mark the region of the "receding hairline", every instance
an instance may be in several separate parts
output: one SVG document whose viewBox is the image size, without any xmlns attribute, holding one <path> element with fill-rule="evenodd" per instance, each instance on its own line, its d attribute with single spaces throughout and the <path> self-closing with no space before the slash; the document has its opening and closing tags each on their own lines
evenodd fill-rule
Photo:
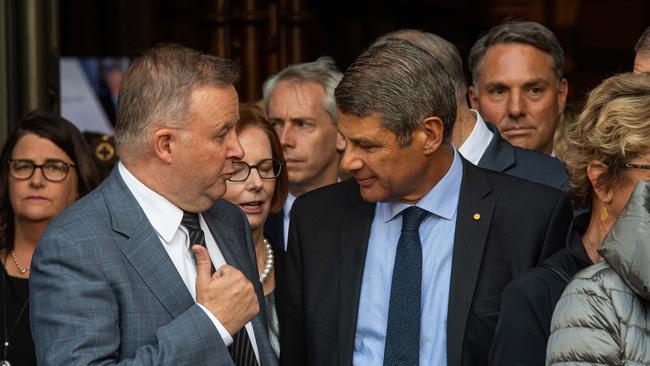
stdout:
<svg viewBox="0 0 650 366">
<path fill-rule="evenodd" d="M 319 99 L 318 104 L 322 110 L 326 113 L 331 122 L 336 125 L 336 121 L 332 117 L 328 111 L 326 106 L 327 98 L 327 94 L 324 86 L 318 80 L 308 80 L 296 77 L 281 78 L 277 81 L 268 96 L 267 119 L 275 119 L 270 114 L 271 106 L 271 102 L 276 91 L 281 84 L 282 83 L 288 87 L 296 90 L 296 93 L 302 94 L 306 94 L 303 88 L 306 85 L 316 85 L 322 94 L 316 99 Z M 302 116 L 295 116 L 290 119 L 313 119 L 312 117 Z M 335 110 L 339 110 L 337 106 Z"/>
</svg>

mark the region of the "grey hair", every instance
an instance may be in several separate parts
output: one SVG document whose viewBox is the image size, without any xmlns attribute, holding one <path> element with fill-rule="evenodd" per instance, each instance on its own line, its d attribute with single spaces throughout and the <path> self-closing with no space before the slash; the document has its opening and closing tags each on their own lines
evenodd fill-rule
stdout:
<svg viewBox="0 0 650 366">
<path fill-rule="evenodd" d="M 650 25 L 642 34 L 638 40 L 634 48 L 635 54 L 645 53 L 649 53 L 650 51 Z"/>
<path fill-rule="evenodd" d="M 412 29 L 401 29 L 382 36 L 376 41 L 392 38 L 405 40 L 414 44 L 438 59 L 448 73 L 454 85 L 457 103 L 461 103 L 466 104 L 467 86 L 463 70 L 463 61 L 457 49 L 453 44 L 439 36 L 431 33 Z"/>
<path fill-rule="evenodd" d="M 278 73 L 273 75 L 263 83 L 263 103 L 265 112 L 268 114 L 270 97 L 279 81 L 284 80 L 289 80 L 301 83 L 308 82 L 314 82 L 319 84 L 323 88 L 325 96 L 323 103 L 323 107 L 330 116 L 335 125 L 338 121 L 336 109 L 336 104 L 334 98 L 334 90 L 338 84 L 342 77 L 342 73 L 337 69 L 335 61 L 330 57 L 319 57 L 316 61 L 290 65 Z"/>
<path fill-rule="evenodd" d="M 397 137 L 400 146 L 405 147 L 411 144 L 412 134 L 423 119 L 433 116 L 441 118 L 444 124 L 443 142 L 448 144 L 456 117 L 456 104 L 453 84 L 443 65 L 433 56 L 409 42 L 401 39 L 385 39 L 376 42 L 354 61 L 344 74 L 343 78 L 335 90 L 336 102 L 341 112 L 363 118 L 376 113 L 383 127 L 394 133 Z"/>
<path fill-rule="evenodd" d="M 196 88 L 208 84 L 223 86 L 235 84 L 239 77 L 239 68 L 233 61 L 202 53 L 198 51 L 175 44 L 163 44 L 146 51 L 131 64 L 123 79 L 118 97 L 115 136 L 116 146 L 120 156 L 137 154 L 145 144 L 148 128 L 161 124 L 174 128 L 182 128 L 190 107 L 191 92 Z"/>
<path fill-rule="evenodd" d="M 553 32 L 539 23 L 527 21 L 509 21 L 492 28 L 485 34 L 479 38 L 477 42 L 472 46 L 468 58 L 468 65 L 471 72 L 472 82 L 475 87 L 477 86 L 482 61 L 487 51 L 491 46 L 516 43 L 529 45 L 538 49 L 548 54 L 552 57 L 552 63 L 551 67 L 557 79 L 558 84 L 564 79 L 564 55 L 563 50 Z"/>
</svg>

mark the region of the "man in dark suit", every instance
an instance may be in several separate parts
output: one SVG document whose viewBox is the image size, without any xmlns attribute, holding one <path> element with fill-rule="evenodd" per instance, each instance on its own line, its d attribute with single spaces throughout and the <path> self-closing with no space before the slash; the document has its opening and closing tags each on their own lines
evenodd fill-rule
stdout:
<svg viewBox="0 0 650 366">
<path fill-rule="evenodd" d="M 356 178 L 316 190 L 297 198 L 292 211 L 284 281 L 279 289 L 281 320 L 281 365 L 478 365 L 486 363 L 492 336 L 499 315 L 501 291 L 507 283 L 561 247 L 571 218 L 571 210 L 566 196 L 559 190 L 476 167 L 462 158 L 450 142 L 456 111 L 454 88 L 445 68 L 431 55 L 407 41 L 388 39 L 376 42 L 349 67 L 335 92 L 339 116 L 339 129 L 347 143 L 341 165 Z"/>
<path fill-rule="evenodd" d="M 485 119 L 494 123 L 503 137 L 516 146 L 555 156 L 554 134 L 562 119 L 568 93 L 568 82 L 563 75 L 564 59 L 563 50 L 556 37 L 549 29 L 539 23 L 527 21 L 507 21 L 490 29 L 475 42 L 470 51 L 468 62 L 472 78 L 472 84 L 469 89 L 469 97 L 472 107 L 480 112 Z"/>
<path fill-rule="evenodd" d="M 563 190 L 568 191 L 569 186 L 567 174 L 561 163 L 553 157 L 531 150 L 515 147 L 502 137 L 495 126 L 491 123 L 484 121 L 481 115 L 478 111 L 470 109 L 467 103 L 467 87 L 463 71 L 462 59 L 455 46 L 446 40 L 434 34 L 412 29 L 403 29 L 384 35 L 381 39 L 392 38 L 403 39 L 411 42 L 438 59 L 450 76 L 455 88 L 457 108 L 457 115 L 452 136 L 452 142 L 462 156 L 474 164 L 487 169 L 498 171 Z"/>
<path fill-rule="evenodd" d="M 103 184 L 65 211 L 49 226 L 38 244 L 32 263 L 30 310 L 38 363 L 42 365 L 101 364 L 174 365 L 275 365 L 277 361 L 268 341 L 262 290 L 259 281 L 247 219 L 237 207 L 221 199 L 233 169 L 232 161 L 242 159 L 244 154 L 234 130 L 238 117 L 238 97 L 233 85 L 238 77 L 238 69 L 233 62 L 174 45 L 163 45 L 147 51 L 131 65 L 123 81 L 119 97 L 116 142 L 120 162 Z"/>
</svg>

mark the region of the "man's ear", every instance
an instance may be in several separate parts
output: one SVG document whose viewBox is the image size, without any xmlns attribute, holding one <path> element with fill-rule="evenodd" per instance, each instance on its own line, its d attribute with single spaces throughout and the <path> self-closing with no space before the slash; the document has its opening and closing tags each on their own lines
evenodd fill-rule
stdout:
<svg viewBox="0 0 650 366">
<path fill-rule="evenodd" d="M 336 143 L 336 148 L 337 152 L 341 152 L 340 153 L 344 151 L 346 147 L 346 142 L 344 138 L 340 132 L 337 132 Z"/>
<path fill-rule="evenodd" d="M 608 171 L 608 166 L 600 161 L 591 161 L 587 167 L 587 176 L 593 188 L 594 194 L 600 201 L 606 204 L 610 203 L 612 199 L 611 187 L 607 188 L 600 180 L 603 174 Z"/>
<path fill-rule="evenodd" d="M 180 139 L 181 137 L 179 131 L 171 128 L 158 128 L 152 135 L 151 140 L 152 138 L 153 151 L 155 156 L 167 164 L 171 164 L 173 160 L 173 156 L 180 147 Z"/>
<path fill-rule="evenodd" d="M 468 91 L 470 104 L 472 109 L 478 110 L 479 103 L 478 102 L 478 91 L 476 90 L 475 89 L 473 85 L 470 85 Z"/>
<path fill-rule="evenodd" d="M 444 122 L 438 116 L 432 116 L 426 118 L 420 122 L 420 123 L 415 133 L 423 139 L 422 147 L 423 145 L 423 151 L 425 155 L 429 155 L 437 150 L 443 142 L 444 138 Z"/>
<path fill-rule="evenodd" d="M 560 86 L 558 92 L 558 110 L 559 114 L 563 113 L 566 106 L 566 102 L 568 93 L 568 82 L 565 78 L 560 82 Z"/>
</svg>

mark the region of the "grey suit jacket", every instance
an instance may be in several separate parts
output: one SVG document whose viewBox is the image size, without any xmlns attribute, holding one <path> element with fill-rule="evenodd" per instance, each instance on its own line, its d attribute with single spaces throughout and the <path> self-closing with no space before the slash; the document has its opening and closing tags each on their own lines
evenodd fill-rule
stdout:
<svg viewBox="0 0 650 366">
<path fill-rule="evenodd" d="M 218 332 L 207 315 L 194 301 L 148 220 L 115 168 L 110 176 L 95 190 L 59 215 L 48 227 L 38 244 L 33 257 L 30 282 L 31 324 L 39 365 L 127 364 L 132 365 L 233 365 L 230 355 Z M 253 259 L 254 253 L 246 218 L 236 206 L 221 200 L 203 215 L 227 263 L 241 270 L 255 286 L 261 310 L 252 322 L 262 365 L 277 365 L 277 360 L 268 342 L 263 296 Z"/>
<path fill-rule="evenodd" d="M 492 123 L 486 121 L 487 128 L 495 134 L 487 149 L 479 161 L 478 166 L 487 169 L 497 171 L 524 179 L 530 181 L 542 184 L 568 192 L 569 186 L 568 177 L 565 170 L 560 161 L 552 157 L 539 152 L 521 148 L 512 145 L 500 135 L 496 127 Z"/>
</svg>

